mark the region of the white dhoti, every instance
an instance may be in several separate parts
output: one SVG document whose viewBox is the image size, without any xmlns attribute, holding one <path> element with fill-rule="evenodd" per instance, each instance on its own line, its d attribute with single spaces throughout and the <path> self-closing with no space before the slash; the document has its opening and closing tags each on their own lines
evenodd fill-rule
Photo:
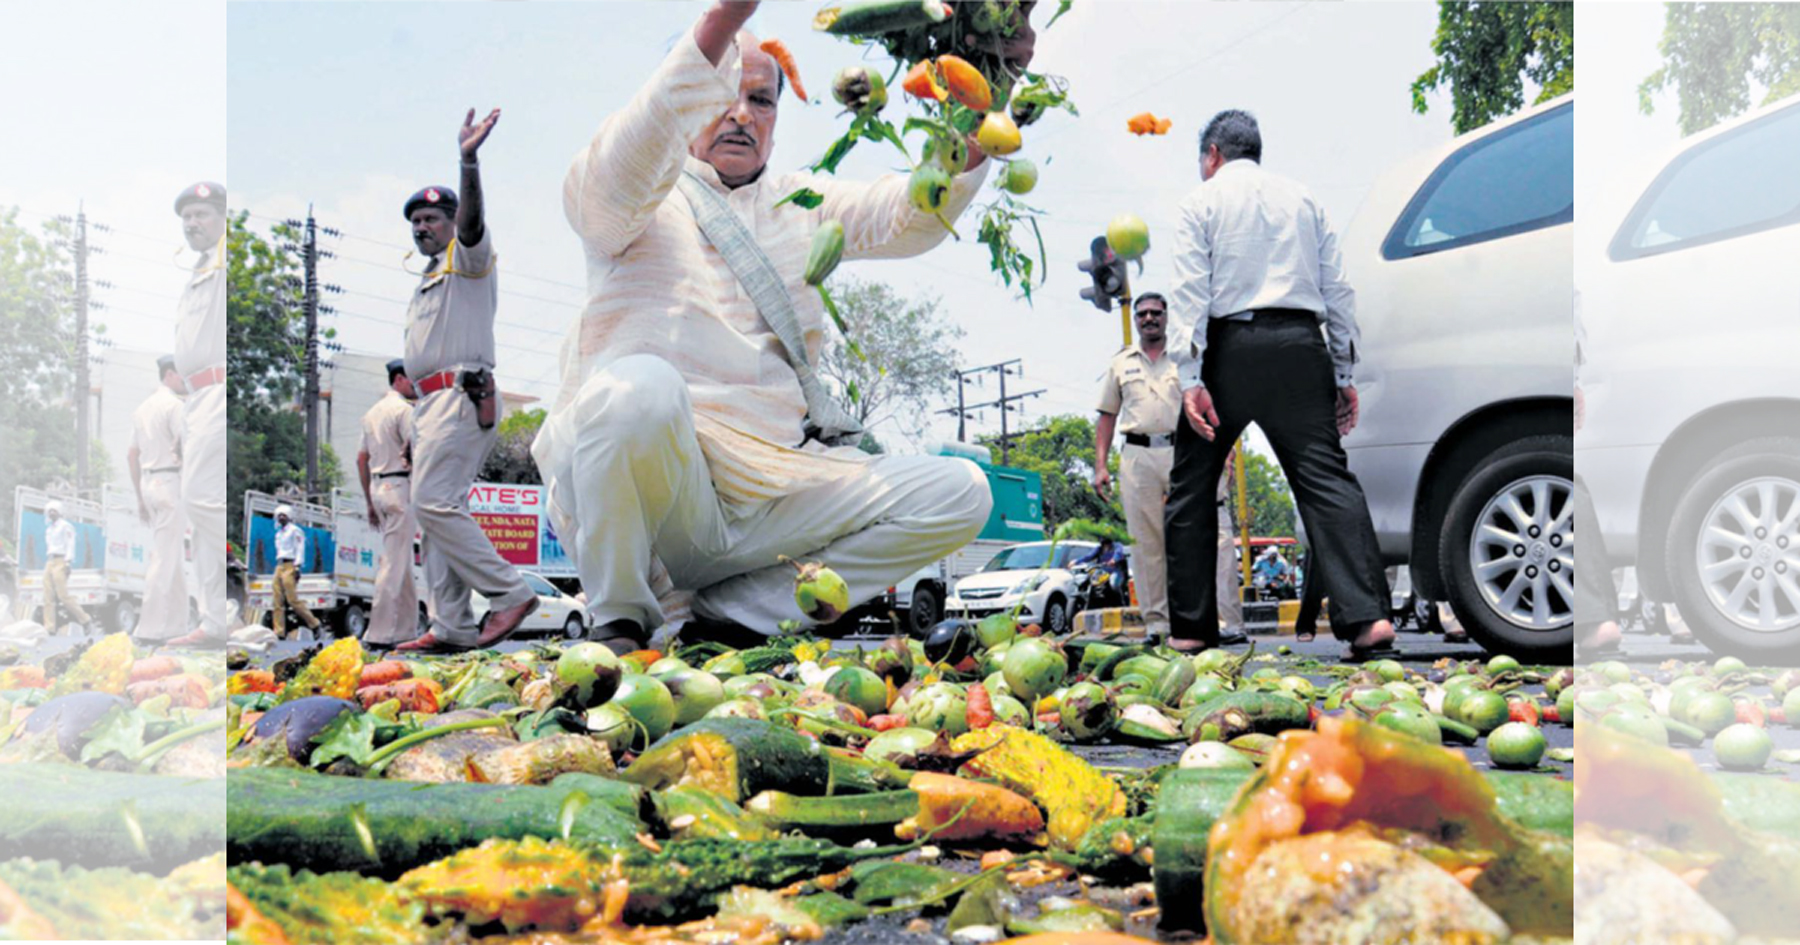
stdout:
<svg viewBox="0 0 1800 945">
<path fill-rule="evenodd" d="M 670 364 L 650 355 L 622 357 L 589 377 L 571 403 L 548 418 L 532 451 L 551 489 L 551 508 L 578 569 L 596 625 L 625 618 L 653 631 L 665 618 L 650 580 L 653 560 L 660 561 L 677 589 L 694 591 L 692 607 L 697 616 L 735 622 L 770 635 L 784 619 L 811 625 L 793 600 L 794 569 L 778 557 L 823 561 L 846 580 L 853 605 L 874 597 L 906 575 L 966 544 L 978 534 L 993 505 L 985 478 L 971 461 L 943 457 L 884 457 L 851 465 L 845 473 L 761 502 L 746 504 L 723 502 L 699 439 L 687 382 Z M 796 463 L 811 456 L 794 450 Z"/>
<path fill-rule="evenodd" d="M 146 641 L 163 641 L 189 633 L 189 594 L 184 570 L 186 517 L 183 512 L 181 471 L 177 468 L 143 473 L 140 486 L 152 529 L 144 596 L 134 637 Z"/>
<path fill-rule="evenodd" d="M 478 590 L 489 600 L 490 612 L 504 611 L 536 597 L 514 567 L 503 559 L 467 508 L 467 494 L 498 434 L 497 428 L 480 429 L 476 406 L 462 389 L 448 388 L 425 395 L 414 410 L 413 510 L 422 532 L 426 579 L 433 600 L 433 636 L 442 643 L 469 648 L 478 642 L 479 628 L 471 606 L 470 590 Z"/>
<path fill-rule="evenodd" d="M 208 639 L 226 640 L 226 543 L 225 498 L 227 476 L 226 389 L 224 383 L 214 383 L 191 394 L 185 402 L 181 493 L 188 523 L 193 532 L 193 550 L 200 629 Z"/>
<path fill-rule="evenodd" d="M 374 479 L 372 500 L 379 518 L 382 537 L 382 553 L 377 575 L 373 606 L 364 638 L 366 642 L 389 645 L 411 641 L 419 636 L 418 597 L 413 575 L 413 540 L 417 531 L 416 520 L 412 514 L 410 480 L 405 476 L 385 476 Z"/>
</svg>

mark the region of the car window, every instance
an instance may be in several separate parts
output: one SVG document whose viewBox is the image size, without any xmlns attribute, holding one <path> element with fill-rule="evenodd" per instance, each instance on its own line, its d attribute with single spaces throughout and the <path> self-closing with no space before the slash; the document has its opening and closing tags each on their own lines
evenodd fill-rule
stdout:
<svg viewBox="0 0 1800 945">
<path fill-rule="evenodd" d="M 1382 247 L 1384 259 L 1400 259 L 1457 248 L 1573 221 L 1573 107 L 1571 103 L 1477 140 L 1454 152 L 1436 169 L 1405 209 Z"/>
<path fill-rule="evenodd" d="M 1016 545 L 1002 551 L 984 567 L 983 571 L 989 572 L 1007 570 L 1015 570 L 1041 567 L 1047 559 L 1050 545 L 1046 544 Z"/>
<path fill-rule="evenodd" d="M 540 577 L 534 574 L 521 573 L 523 578 L 532 591 L 541 596 L 556 597 L 561 596 L 556 588 Z"/>
<path fill-rule="evenodd" d="M 1800 106 L 1793 106 L 1707 141 L 1680 155 L 1658 176 L 1616 236 L 1611 251 L 1612 259 L 1625 259 L 1679 250 L 1800 222 L 1800 175 L 1794 171 L 1800 164 Z"/>
</svg>

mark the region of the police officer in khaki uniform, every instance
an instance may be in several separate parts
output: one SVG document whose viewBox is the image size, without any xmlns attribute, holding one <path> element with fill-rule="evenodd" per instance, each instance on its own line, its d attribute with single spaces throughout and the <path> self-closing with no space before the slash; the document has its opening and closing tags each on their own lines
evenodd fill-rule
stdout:
<svg viewBox="0 0 1800 945">
<path fill-rule="evenodd" d="M 1181 395 L 1176 365 L 1165 353 L 1167 302 L 1161 294 L 1146 291 L 1133 302 L 1139 343 L 1122 349 L 1112 358 L 1102 383 L 1096 432 L 1096 470 L 1093 483 L 1099 496 L 1107 499 L 1111 482 L 1108 460 L 1115 431 L 1124 435 L 1121 462 L 1121 497 L 1135 548 L 1133 561 L 1140 611 L 1150 636 L 1166 636 L 1169 630 L 1167 562 L 1164 541 L 1164 504 L 1168 493 L 1173 456 L 1173 435 L 1181 416 Z M 1241 638 L 1241 613 L 1227 625 L 1226 635 Z"/>
<path fill-rule="evenodd" d="M 306 536 L 304 530 L 292 521 L 292 508 L 281 504 L 275 511 L 277 530 L 275 540 L 277 564 L 273 582 L 273 628 L 276 636 L 286 639 L 286 615 L 290 609 L 315 636 L 321 623 L 299 597 L 297 591 L 301 564 L 305 558 Z"/>
<path fill-rule="evenodd" d="M 184 189 L 174 203 L 188 244 L 198 255 L 179 303 L 174 358 L 186 390 L 182 442 L 181 496 L 187 523 L 193 534 L 193 557 L 200 625 L 193 632 L 169 641 L 174 646 L 222 647 L 226 639 L 226 426 L 227 206 L 224 186 L 203 181 Z"/>
<path fill-rule="evenodd" d="M 362 418 L 363 439 L 357 462 L 370 523 L 382 530 L 382 548 L 372 610 L 363 640 L 371 645 L 394 645 L 416 639 L 419 635 L 417 591 L 413 579 L 413 541 L 417 528 L 412 506 L 410 486 L 414 388 L 406 374 L 403 359 L 395 359 L 386 364 L 390 390 Z"/>
<path fill-rule="evenodd" d="M 133 413 L 133 442 L 127 454 L 141 517 L 152 529 L 143 602 L 134 638 L 153 643 L 172 639 L 188 632 L 188 590 L 184 571 L 186 522 L 181 500 L 182 437 L 184 405 L 181 394 L 185 389 L 172 355 L 157 358 L 161 384 Z"/>
<path fill-rule="evenodd" d="M 412 490 L 414 511 L 422 531 L 426 576 L 434 602 L 432 630 L 397 649 L 412 651 L 451 651 L 490 646 L 512 634 L 537 601 L 516 570 L 501 557 L 467 509 L 467 495 L 496 436 L 495 329 L 497 281 L 492 240 L 485 227 L 477 151 L 500 118 L 497 108 L 478 123 L 471 108 L 460 131 L 462 198 L 446 187 L 428 187 L 413 195 L 403 207 L 418 251 L 431 258 L 409 306 L 405 334 L 405 369 L 420 397 L 414 413 Z M 484 622 L 476 624 L 469 591 L 478 589 L 491 603 Z"/>
</svg>

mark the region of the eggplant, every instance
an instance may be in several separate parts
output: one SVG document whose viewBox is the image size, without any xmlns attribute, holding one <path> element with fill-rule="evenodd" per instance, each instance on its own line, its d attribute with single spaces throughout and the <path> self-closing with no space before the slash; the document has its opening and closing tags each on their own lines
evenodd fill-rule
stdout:
<svg viewBox="0 0 1800 945">
<path fill-rule="evenodd" d="M 79 758 L 84 737 L 90 729 L 115 707 L 130 707 L 130 702 L 122 697 L 102 692 L 84 691 L 54 698 L 37 707 L 26 719 L 19 736 L 36 736 L 55 728 L 58 747 L 62 754 L 71 759 Z"/>
<path fill-rule="evenodd" d="M 247 742 L 254 742 L 276 737 L 285 731 L 286 747 L 291 758 L 304 765 L 311 754 L 313 739 L 344 711 L 358 711 L 356 704 L 346 699 L 320 695 L 303 697 L 277 706 L 258 718 Z"/>
<path fill-rule="evenodd" d="M 960 663 L 972 653 L 977 642 L 973 626 L 967 620 L 952 618 L 941 621 L 930 630 L 924 642 L 925 653 L 930 662 L 955 665 Z"/>
</svg>

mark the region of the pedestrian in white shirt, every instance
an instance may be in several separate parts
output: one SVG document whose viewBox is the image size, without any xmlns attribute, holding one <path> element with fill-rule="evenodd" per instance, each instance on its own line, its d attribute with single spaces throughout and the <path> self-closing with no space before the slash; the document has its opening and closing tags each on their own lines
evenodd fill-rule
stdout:
<svg viewBox="0 0 1800 945">
<path fill-rule="evenodd" d="M 1178 430 L 1166 529 L 1171 575 L 1213 575 L 1218 551 L 1216 487 L 1231 447 L 1252 421 L 1265 432 L 1291 486 L 1317 560 L 1317 575 L 1330 596 L 1333 633 L 1349 645 L 1348 659 L 1359 660 L 1391 648 L 1393 636 L 1382 564 L 1364 494 L 1339 442 L 1357 421 L 1355 295 L 1344 274 L 1337 235 L 1306 188 L 1261 168 L 1261 133 L 1252 115 L 1231 109 L 1215 116 L 1201 135 L 1203 183 L 1181 202 L 1168 350 L 1179 361 L 1185 423 Z M 1172 646 L 1189 652 L 1217 644 L 1218 626 L 1213 580 L 1171 580 Z"/>
<path fill-rule="evenodd" d="M 70 594 L 67 585 L 78 538 L 73 524 L 63 516 L 62 504 L 55 499 L 46 504 L 45 513 L 48 520 L 45 538 L 46 563 L 44 578 L 44 599 L 43 610 L 44 622 L 50 635 L 58 635 L 61 625 L 59 609 L 68 611 L 74 629 L 86 633 L 90 628 L 91 618 Z"/>
<path fill-rule="evenodd" d="M 432 630 L 396 648 L 408 651 L 455 651 L 492 646 L 513 633 L 538 600 L 514 567 L 502 557 L 467 508 L 467 495 L 497 435 L 496 342 L 494 328 L 498 300 L 493 239 L 486 222 L 478 152 L 501 118 L 497 108 L 478 122 L 471 108 L 458 134 L 462 196 L 446 187 L 425 187 L 406 201 L 402 211 L 411 226 L 415 247 L 430 260 L 408 307 L 403 363 L 420 396 L 413 412 L 412 508 L 423 534 L 422 550 L 429 593 L 434 597 Z M 490 611 L 478 622 L 471 604 L 471 591 L 480 591 L 490 603 Z"/>
<path fill-rule="evenodd" d="M 277 564 L 274 580 L 272 612 L 275 635 L 287 639 L 286 619 L 289 608 L 315 635 L 321 623 L 298 596 L 300 565 L 305 559 L 306 538 L 304 530 L 292 521 L 292 508 L 283 504 L 275 510 L 277 529 L 275 540 Z"/>
<path fill-rule="evenodd" d="M 162 384 L 133 413 L 133 441 L 127 456 L 138 503 L 139 517 L 151 526 L 144 596 L 133 638 L 152 643 L 173 639 L 188 632 L 189 601 L 184 565 L 186 520 L 181 501 L 182 436 L 184 405 L 181 395 L 185 387 L 172 355 L 163 355 L 157 362 Z"/>
<path fill-rule="evenodd" d="M 412 510 L 410 487 L 414 389 L 405 372 L 403 359 L 394 359 L 386 366 L 391 389 L 362 418 L 363 438 L 357 461 L 370 524 L 381 529 L 382 551 L 375 584 L 374 599 L 363 641 L 375 645 L 396 645 L 419 637 L 418 601 L 413 572 L 413 541 L 418 528 Z"/>
<path fill-rule="evenodd" d="M 906 174 L 859 183 L 805 172 L 778 174 L 767 169 L 784 83 L 776 64 L 741 27 L 758 8 L 756 2 L 719 2 L 684 36 L 625 108 L 606 119 L 565 178 L 564 209 L 589 258 L 591 299 L 564 353 L 564 387 L 532 450 L 551 492 L 551 511 L 580 574 L 598 638 L 616 649 L 635 648 L 658 626 L 694 615 L 684 637 L 740 640 L 774 632 L 785 619 L 812 626 L 835 618 L 829 613 L 803 614 L 793 600 L 793 571 L 777 557 L 823 560 L 847 580 L 852 606 L 975 537 L 992 504 L 983 475 L 968 461 L 941 457 L 869 457 L 853 447 L 863 432 L 815 375 L 827 331 L 818 294 L 802 279 L 812 235 L 831 220 L 845 227 L 844 260 L 916 256 L 941 243 L 948 232 L 939 220 L 910 206 Z M 985 176 L 986 156 L 972 141 L 969 159 L 953 181 L 944 215 L 952 220 L 971 203 Z M 1023 21 L 1003 53 L 1021 67 L 1029 61 L 1033 35 Z M 824 198 L 812 210 L 782 199 L 803 186 Z"/>
</svg>

